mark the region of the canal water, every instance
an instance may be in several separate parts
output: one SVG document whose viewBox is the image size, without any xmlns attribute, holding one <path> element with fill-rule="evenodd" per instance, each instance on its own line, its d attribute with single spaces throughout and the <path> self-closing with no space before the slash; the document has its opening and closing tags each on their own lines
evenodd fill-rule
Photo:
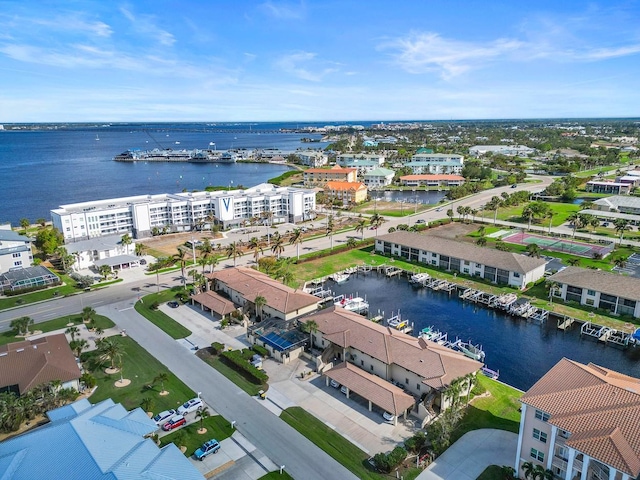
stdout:
<svg viewBox="0 0 640 480">
<path fill-rule="evenodd" d="M 384 274 L 370 273 L 353 275 L 343 284 L 330 283 L 327 287 L 340 294 L 366 297 L 370 305 L 370 316 L 384 313 L 386 319 L 400 310 L 402 318 L 414 324 L 414 336 L 423 328 L 430 326 L 447 333 L 449 340 L 459 339 L 482 345 L 486 355 L 486 366 L 494 370 L 499 370 L 500 380 L 522 390 L 527 390 L 544 374 L 563 357 L 583 363 L 592 363 L 640 378 L 640 347 L 630 347 L 626 350 L 601 344 L 591 337 L 581 337 L 579 325 L 574 325 L 570 331 L 564 332 L 558 330 L 554 320 L 541 325 L 458 299 L 456 292 L 451 294 L 411 286 L 405 277 L 387 278 Z"/>
</svg>

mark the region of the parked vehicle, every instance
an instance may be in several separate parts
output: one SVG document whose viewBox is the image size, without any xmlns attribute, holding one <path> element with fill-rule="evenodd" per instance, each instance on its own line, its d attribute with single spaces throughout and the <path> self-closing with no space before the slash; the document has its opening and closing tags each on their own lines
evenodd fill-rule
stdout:
<svg viewBox="0 0 640 480">
<path fill-rule="evenodd" d="M 146 265 L 147 263 L 148 262 L 144 259 L 140 259 L 139 262 L 140 265 Z"/>
<path fill-rule="evenodd" d="M 169 303 L 168 301 L 168 306 L 172 308 L 177 308 L 179 307 L 179 303 L 176 301 L 170 301 Z"/>
<path fill-rule="evenodd" d="M 397 417 L 393 414 L 385 411 L 382 415 L 386 422 L 394 423 L 396 418 Z"/>
<path fill-rule="evenodd" d="M 183 405 L 178 408 L 177 413 L 180 415 L 185 415 L 194 412 L 203 406 L 203 401 L 199 398 L 193 398 L 184 403 Z"/>
<path fill-rule="evenodd" d="M 340 385 L 336 380 L 332 379 L 330 381 L 330 386 L 334 388 L 339 388 L 340 386 Z"/>
<path fill-rule="evenodd" d="M 168 422 L 163 425 L 162 429 L 165 431 L 170 431 L 186 424 L 186 420 L 184 416 L 180 415 L 175 415 L 175 416 L 171 418 Z"/>
<path fill-rule="evenodd" d="M 216 439 L 211 439 L 203 444 L 196 450 L 194 454 L 197 459 L 202 461 L 208 455 L 217 453 L 220 450 L 221 446 Z"/>
<path fill-rule="evenodd" d="M 171 410 L 164 411 L 160 413 L 153 417 L 153 419 L 158 427 L 162 426 L 162 425 L 176 414 L 176 411 L 173 409 L 169 409 Z"/>
<path fill-rule="evenodd" d="M 346 395 L 348 391 L 347 387 L 343 385 L 342 385 L 340 389 L 341 392 Z"/>
<path fill-rule="evenodd" d="M 426 221 L 423 219 L 418 219 L 417 221 L 416 219 L 416 224 L 426 224 Z"/>
</svg>

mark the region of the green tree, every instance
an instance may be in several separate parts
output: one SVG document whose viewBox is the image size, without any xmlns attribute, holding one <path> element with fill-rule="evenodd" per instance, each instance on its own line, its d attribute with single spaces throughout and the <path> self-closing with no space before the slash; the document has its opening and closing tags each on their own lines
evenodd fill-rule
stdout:
<svg viewBox="0 0 640 480">
<path fill-rule="evenodd" d="M 361 233 L 361 240 L 364 240 L 364 236 L 366 228 L 367 223 L 366 219 L 362 218 L 358 221 L 358 222 L 355 228 L 355 232 Z"/>
<path fill-rule="evenodd" d="M 304 323 L 305 331 L 310 334 L 309 335 L 309 346 L 311 350 L 313 347 L 313 334 L 317 332 L 318 330 L 318 325 L 316 321 L 314 320 L 310 320 Z"/>
<path fill-rule="evenodd" d="M 204 431 L 204 426 L 203 424 L 205 419 L 206 419 L 210 416 L 210 412 L 208 408 L 209 407 L 204 406 L 203 407 L 199 407 L 197 411 L 196 412 L 196 418 L 199 419 L 200 423 L 200 431 Z"/>
<path fill-rule="evenodd" d="M 239 246 L 237 242 L 235 241 L 226 246 L 226 252 L 227 258 L 229 258 L 233 257 L 234 264 L 234 268 L 237 264 L 237 257 L 241 256 L 241 251 Z"/>
<path fill-rule="evenodd" d="M 74 341 L 77 334 L 79 334 L 79 328 L 75 326 L 70 326 L 65 330 L 65 334 L 67 334 L 71 336 L 71 340 Z"/>
<path fill-rule="evenodd" d="M 256 237 L 252 237 L 249 241 L 248 247 L 253 253 L 254 260 L 257 264 L 260 256 L 263 252 L 263 245 L 261 241 Z"/>
<path fill-rule="evenodd" d="M 487 238 L 483 236 L 481 236 L 476 240 L 476 244 L 481 247 L 482 247 L 486 246 L 487 242 Z"/>
<path fill-rule="evenodd" d="M 129 254 L 129 247 L 133 242 L 133 240 L 131 236 L 127 233 L 121 237 L 121 241 L 120 242 L 125 248 L 126 255 L 127 254 Z"/>
<path fill-rule="evenodd" d="M 28 335 L 30 331 L 30 327 L 34 324 L 34 320 L 28 316 L 25 316 L 15 319 L 10 322 L 10 328 L 14 331 L 16 335 L 20 336 L 24 336 Z"/>
<path fill-rule="evenodd" d="M 538 258 L 540 258 L 541 254 L 540 246 L 534 243 L 531 243 L 526 246 L 526 250 L 527 254 L 531 257 Z"/>
<path fill-rule="evenodd" d="M 88 343 L 86 340 L 82 339 L 79 339 L 71 341 L 69 345 L 71 349 L 75 353 L 77 358 L 80 358 L 82 351 L 88 347 Z"/>
<path fill-rule="evenodd" d="M 99 271 L 104 281 L 105 281 L 112 272 L 112 270 L 110 266 L 108 265 L 102 265 L 99 267 Z"/>
<path fill-rule="evenodd" d="M 259 295 L 254 299 L 255 313 L 255 314 L 258 319 L 262 320 L 262 311 L 263 307 L 267 304 L 267 301 L 265 297 L 261 295 Z"/>
<path fill-rule="evenodd" d="M 146 412 L 152 412 L 154 408 L 155 404 L 155 400 L 151 397 L 144 397 L 141 401 L 141 408 Z"/>
<path fill-rule="evenodd" d="M 36 234 L 34 243 L 37 248 L 47 255 L 52 255 L 59 246 L 62 245 L 64 240 L 62 234 L 54 227 L 42 229 Z"/>
<path fill-rule="evenodd" d="M 619 244 L 621 244 L 623 239 L 624 233 L 629 230 L 631 230 L 631 226 L 629 224 L 629 220 L 620 218 L 619 218 L 614 221 L 614 228 L 617 233 L 619 233 Z"/>
<path fill-rule="evenodd" d="M 25 218 L 21 218 L 19 221 L 20 225 L 23 229 L 26 232 L 29 226 L 30 226 L 30 222 L 29 219 Z"/>
<path fill-rule="evenodd" d="M 173 255 L 172 260 L 180 266 L 181 270 L 181 277 L 183 288 L 186 287 L 186 279 L 185 270 L 187 263 L 188 255 L 185 249 L 178 248 L 177 253 Z"/>
<path fill-rule="evenodd" d="M 153 380 L 153 384 L 160 383 L 161 385 L 161 393 L 165 392 L 166 391 L 164 385 L 165 382 L 169 380 L 169 375 L 165 372 L 160 372 Z"/>
<path fill-rule="evenodd" d="M 99 361 L 104 362 L 109 361 L 111 370 L 116 368 L 116 361 L 120 361 L 124 351 L 122 344 L 113 339 L 109 337 L 102 340 L 99 345 L 98 349 Z"/>
<path fill-rule="evenodd" d="M 272 236 L 272 244 L 271 249 L 274 254 L 275 254 L 277 259 L 279 259 L 285 248 L 284 245 L 284 238 L 279 234 Z"/>
<path fill-rule="evenodd" d="M 573 258 L 568 258 L 566 261 L 567 264 L 571 266 L 578 266 L 580 263 L 580 259 L 579 259 L 575 257 L 571 257 Z"/>
<path fill-rule="evenodd" d="M 136 243 L 135 246 L 134 252 L 136 256 L 142 256 L 146 255 L 147 251 L 147 247 L 144 244 L 140 243 Z"/>
<path fill-rule="evenodd" d="M 95 318 L 96 312 L 91 306 L 87 306 L 85 307 L 84 307 L 81 313 L 82 318 L 83 322 L 89 322 Z"/>
<path fill-rule="evenodd" d="M 302 243 L 303 237 L 303 233 L 301 229 L 296 227 L 293 231 L 289 241 L 290 246 L 291 245 L 295 245 L 296 247 L 296 253 L 298 260 L 300 256 L 300 244 Z"/>
<path fill-rule="evenodd" d="M 448 216 L 450 221 L 452 221 L 454 216 L 454 210 L 450 208 L 446 211 L 446 215 Z"/>
<path fill-rule="evenodd" d="M 531 462 L 524 462 L 521 467 L 523 471 L 526 480 L 531 479 L 533 478 L 533 476 L 535 468 L 534 464 Z"/>
<path fill-rule="evenodd" d="M 333 245 L 333 234 L 335 229 L 335 225 L 333 215 L 329 215 L 327 218 L 326 232 L 326 236 L 330 236 L 330 248 L 332 251 Z"/>
<path fill-rule="evenodd" d="M 71 268 L 74 263 L 76 257 L 68 252 L 65 247 L 61 246 L 56 248 L 55 252 L 60 260 L 64 272 L 68 272 Z"/>
<path fill-rule="evenodd" d="M 620 256 L 619 256 L 612 259 L 613 264 L 619 269 L 623 269 L 626 266 L 627 262 L 625 258 Z"/>
</svg>

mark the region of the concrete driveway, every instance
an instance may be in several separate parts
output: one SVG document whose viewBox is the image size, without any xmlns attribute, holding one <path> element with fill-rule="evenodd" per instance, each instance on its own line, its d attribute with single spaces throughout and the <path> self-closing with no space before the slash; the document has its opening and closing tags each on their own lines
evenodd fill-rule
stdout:
<svg viewBox="0 0 640 480">
<path fill-rule="evenodd" d="M 518 434 L 501 430 L 489 429 L 482 429 L 469 432 L 459 439 L 456 443 L 451 446 L 424 471 L 417 478 L 421 480 L 474 480 L 490 465 L 513 465 L 515 461 Z"/>
</svg>

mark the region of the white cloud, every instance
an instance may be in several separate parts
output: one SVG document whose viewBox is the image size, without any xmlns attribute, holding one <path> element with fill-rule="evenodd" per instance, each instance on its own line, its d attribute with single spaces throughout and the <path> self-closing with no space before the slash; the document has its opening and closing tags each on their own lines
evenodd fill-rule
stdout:
<svg viewBox="0 0 640 480">
<path fill-rule="evenodd" d="M 165 46 L 172 46 L 176 41 L 174 35 L 167 31 L 162 29 L 156 24 L 155 17 L 151 15 L 136 15 L 130 10 L 121 6 L 120 13 L 131 22 L 133 30 L 146 36 Z"/>
<path fill-rule="evenodd" d="M 273 18 L 284 20 L 299 20 L 305 17 L 305 7 L 303 3 L 297 4 L 290 4 L 279 2 L 268 1 L 261 4 L 259 8 Z"/>
<path fill-rule="evenodd" d="M 337 71 L 337 69 L 332 67 L 328 67 L 312 70 L 309 68 L 309 64 L 316 59 L 316 54 L 311 52 L 299 52 L 287 55 L 282 57 L 276 62 L 276 66 L 287 73 L 301 79 L 314 82 L 320 82 L 325 76 Z M 306 66 L 301 66 L 302 63 Z"/>
</svg>

